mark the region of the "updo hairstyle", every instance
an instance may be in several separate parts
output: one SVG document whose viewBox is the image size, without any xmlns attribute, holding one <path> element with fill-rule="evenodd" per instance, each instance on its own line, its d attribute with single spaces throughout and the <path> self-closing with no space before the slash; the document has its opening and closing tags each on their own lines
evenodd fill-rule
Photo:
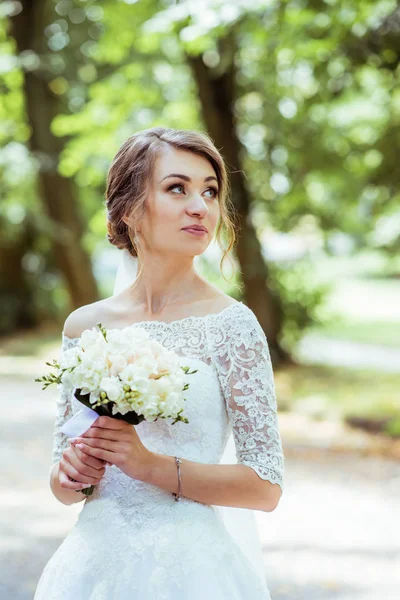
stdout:
<svg viewBox="0 0 400 600">
<path fill-rule="evenodd" d="M 191 130 L 181 130 L 159 127 L 149 129 L 140 131 L 129 137 L 122 145 L 115 156 L 108 171 L 105 201 L 107 212 L 107 238 L 110 243 L 121 249 L 126 248 L 134 258 L 138 255 L 135 240 L 135 228 L 129 228 L 122 218 L 129 215 L 131 224 L 139 223 L 146 209 L 146 199 L 156 159 L 167 146 L 191 152 L 208 159 L 215 171 L 219 186 L 218 198 L 220 206 L 220 218 L 216 231 L 216 239 L 223 254 L 220 263 L 221 273 L 224 260 L 230 253 L 236 241 L 234 216 L 235 212 L 229 194 L 229 182 L 224 161 L 208 134 Z M 221 241 L 225 232 L 227 240 L 227 247 Z"/>
</svg>

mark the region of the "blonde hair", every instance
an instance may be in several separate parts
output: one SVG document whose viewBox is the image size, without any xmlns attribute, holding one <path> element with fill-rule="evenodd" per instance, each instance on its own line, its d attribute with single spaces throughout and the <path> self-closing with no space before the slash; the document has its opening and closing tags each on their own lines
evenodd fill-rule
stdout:
<svg viewBox="0 0 400 600">
<path fill-rule="evenodd" d="M 223 254 L 220 263 L 220 270 L 223 277 L 223 263 L 228 256 L 232 261 L 231 253 L 236 241 L 235 211 L 230 196 L 230 188 L 227 171 L 224 160 L 208 134 L 191 130 L 182 130 L 160 127 L 155 127 L 137 132 L 124 142 L 115 156 L 108 171 L 106 193 L 107 223 L 107 238 L 110 243 L 121 249 L 126 248 L 132 256 L 138 256 L 136 244 L 123 217 L 129 214 L 134 223 L 138 223 L 145 212 L 145 202 L 148 190 L 147 186 L 151 178 L 155 161 L 166 145 L 181 150 L 185 150 L 206 158 L 214 168 L 219 186 L 219 196 L 220 218 L 216 231 L 216 239 Z M 225 248 L 222 239 L 225 233 L 227 238 L 227 245 Z"/>
</svg>

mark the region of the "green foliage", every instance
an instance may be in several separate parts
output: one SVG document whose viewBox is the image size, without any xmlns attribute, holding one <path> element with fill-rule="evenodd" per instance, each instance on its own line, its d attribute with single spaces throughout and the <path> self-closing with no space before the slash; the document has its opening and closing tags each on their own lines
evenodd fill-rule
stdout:
<svg viewBox="0 0 400 600">
<path fill-rule="evenodd" d="M 396 418 L 398 419 L 393 419 L 388 422 L 385 428 L 385 430 L 390 436 L 400 438 L 400 418 Z"/>
<path fill-rule="evenodd" d="M 39 382 L 44 384 L 41 390 L 45 390 L 48 386 L 53 384 L 57 384 L 57 385 L 62 383 L 62 375 L 64 371 L 67 371 L 67 369 L 60 369 L 60 363 L 54 358 L 51 363 L 47 361 L 44 363 L 57 371 L 56 372 L 34 379 L 35 382 Z"/>
<path fill-rule="evenodd" d="M 386 373 L 368 369 L 363 370 L 313 365 L 297 365 L 280 369 L 275 373 L 278 402 L 281 410 L 289 410 L 318 418 L 337 420 L 350 420 L 356 418 L 378 423 L 387 422 L 386 427 L 390 427 L 391 435 L 395 433 L 396 424 L 398 424 L 399 406 L 398 374 Z"/>
<path fill-rule="evenodd" d="M 80 190 L 81 214 L 87 226 L 84 243 L 92 253 L 105 236 L 104 183 L 110 160 L 121 143 L 133 132 L 160 124 L 173 127 L 203 129 L 197 92 L 185 56 L 202 53 L 204 62 L 218 74 L 233 60 L 236 68 L 234 109 L 247 183 L 263 226 L 290 234 L 310 222 L 326 244 L 337 230 L 353 237 L 357 246 L 377 247 L 394 257 L 400 247 L 399 174 L 397 155 L 400 107 L 398 59 L 400 53 L 394 32 L 396 3 L 391 0 L 352 2 L 342 0 L 292 1 L 241 0 L 231 4 L 217 0 L 196 3 L 155 0 L 144 2 L 64 0 L 52 3 L 52 20 L 43 33 L 43 56 L 15 56 L 15 45 L 9 34 L 8 7 L 0 18 L 0 49 L 3 55 L 0 74 L 0 175 L 2 180 L 0 210 L 8 224 L 2 228 L 14 232 L 15 220 L 23 219 L 28 204 L 36 212 L 43 231 L 38 252 L 46 254 L 45 240 L 49 230 L 35 185 L 38 161 L 27 152 L 26 145 L 31 133 L 24 111 L 23 71 L 45 68 L 49 91 L 60 99 L 61 112 L 52 120 L 52 133 L 67 140 L 57 170 L 66 178 L 74 178 Z M 312 277 L 312 263 L 302 259 L 288 268 L 271 263 L 275 292 L 282 297 L 285 316 L 283 338 L 289 346 L 309 323 L 322 318 L 318 308 L 326 289 Z M 224 52 L 220 42 L 229 36 L 232 42 Z M 43 261 L 52 270 L 50 256 Z"/>
<path fill-rule="evenodd" d="M 270 271 L 273 289 L 281 301 L 284 318 L 281 339 L 282 344 L 289 349 L 298 341 L 306 328 L 313 324 L 324 323 L 327 317 L 320 308 L 331 289 L 332 284 L 324 283 L 316 276 L 312 259 L 305 258 L 294 262 L 290 261 L 283 266 L 275 263 L 270 264 Z"/>
</svg>

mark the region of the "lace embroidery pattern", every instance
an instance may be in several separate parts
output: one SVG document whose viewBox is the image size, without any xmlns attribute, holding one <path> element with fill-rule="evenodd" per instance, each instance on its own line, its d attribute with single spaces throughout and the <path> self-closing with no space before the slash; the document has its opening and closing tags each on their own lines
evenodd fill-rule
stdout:
<svg viewBox="0 0 400 600">
<path fill-rule="evenodd" d="M 284 458 L 280 436 L 273 373 L 267 339 L 254 313 L 242 302 L 235 302 L 219 312 L 201 317 L 193 316 L 170 322 L 156 321 L 143 321 L 131 325 L 143 327 L 154 337 L 167 347 L 190 359 L 199 360 L 211 367 L 208 376 L 216 374 L 225 403 L 229 423 L 233 430 L 238 462 L 248 465 L 263 479 L 279 484 L 283 490 Z M 208 413 L 202 412 L 196 421 L 196 406 L 186 431 L 181 428 L 182 436 L 178 448 L 187 459 L 205 462 L 217 461 L 222 452 L 229 433 L 223 423 L 204 436 L 204 424 L 198 419 Z M 57 405 L 57 414 L 54 431 L 53 464 L 58 461 L 69 444 L 68 438 L 59 431 L 61 425 L 81 407 L 72 394 L 73 390 L 70 385 L 60 384 Z M 155 451 L 171 454 L 178 447 L 173 442 L 167 443 L 169 437 L 162 423 L 154 438 L 157 442 Z M 221 412 L 215 413 L 216 399 L 212 405 L 212 384 L 204 392 L 207 397 L 203 400 L 198 393 L 198 402 L 208 402 L 214 418 L 224 421 Z M 61 352 L 77 344 L 80 338 L 70 338 L 63 334 Z M 198 446 L 190 446 L 189 427 Z M 207 453 L 214 443 L 217 452 Z M 147 441 L 151 442 L 151 432 L 149 428 Z M 144 433 L 148 424 L 142 423 Z M 205 367 L 201 377 L 207 376 Z M 164 446 L 160 445 L 160 439 L 164 440 Z M 210 420 L 209 425 L 216 425 Z"/>
<path fill-rule="evenodd" d="M 56 402 L 56 415 L 53 438 L 52 466 L 61 459 L 63 451 L 68 448 L 69 444 L 68 437 L 59 430 L 65 422 L 76 412 L 82 407 L 73 396 L 73 387 L 69 384 L 64 383 L 57 385 L 58 394 Z M 62 342 L 59 354 L 59 360 L 61 359 L 62 353 L 68 349 L 73 347 L 78 344 L 79 338 L 69 338 L 63 335 Z"/>
<path fill-rule="evenodd" d="M 280 485 L 283 491 L 284 458 L 278 423 L 276 395 L 270 354 L 266 337 L 253 311 L 242 304 L 242 310 L 232 318 L 220 320 L 208 329 L 214 358 L 233 431 L 238 462 L 248 465 L 263 479 Z"/>
<path fill-rule="evenodd" d="M 111 598 L 126 598 L 126 589 L 132 597 L 165 600 L 201 599 L 205 597 L 262 600 L 270 598 L 265 582 L 241 548 L 230 536 L 215 506 L 203 504 L 185 497 L 177 504 L 169 492 L 151 484 L 130 478 L 115 466 L 110 466 L 90 497 L 85 500 L 75 526 L 46 565 L 35 596 L 39 600 L 56 597 L 63 600 L 84 595 L 91 600 L 107 600 Z M 219 462 L 232 427 L 238 461 L 249 466 L 262 478 L 283 486 L 283 456 L 278 427 L 272 368 L 266 339 L 253 312 L 241 303 L 234 303 L 221 312 L 203 317 L 190 317 L 168 323 L 156 321 L 140 322 L 133 325 L 145 327 L 153 337 L 183 357 L 182 362 L 199 370 L 192 377 L 186 399 L 186 410 L 190 424 L 176 423 L 173 427 L 161 419 L 153 423 L 142 422 L 137 427 L 140 438 L 150 450 L 172 456 L 177 455 L 197 462 L 214 464 Z M 73 396 L 72 385 L 60 384 L 57 402 L 57 414 L 54 432 L 53 463 L 59 460 L 69 444 L 68 438 L 60 432 L 60 426 L 82 406 Z M 69 338 L 63 334 L 61 353 L 78 344 L 80 338 Z"/>
</svg>

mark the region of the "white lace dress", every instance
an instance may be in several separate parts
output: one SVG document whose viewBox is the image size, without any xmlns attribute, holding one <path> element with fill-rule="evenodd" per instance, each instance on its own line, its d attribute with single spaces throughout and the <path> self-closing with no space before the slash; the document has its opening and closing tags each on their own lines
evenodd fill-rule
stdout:
<svg viewBox="0 0 400 600">
<path fill-rule="evenodd" d="M 267 583 L 228 532 L 216 506 L 208 505 L 183 497 L 177 503 L 171 493 L 155 486 L 129 477 L 113 465 L 106 468 L 105 474 L 92 496 L 83 501 L 76 523 L 46 565 L 37 586 L 34 600 L 205 600 L 270 600 Z M 138 434 L 145 446 L 154 452 L 208 464 L 219 464 L 232 427 L 238 461 L 252 468 L 260 478 L 283 486 L 284 459 L 279 431 L 273 375 L 267 341 L 255 314 L 243 303 L 235 302 L 220 312 L 201 317 L 188 317 L 173 322 L 149 321 L 132 324 L 144 328 L 156 339 L 185 358 L 184 363 L 199 371 L 191 377 L 184 410 L 190 423 L 177 422 L 173 427 L 165 420 L 159 419 L 152 423 L 143 422 L 136 426 Z M 58 429 L 81 406 L 66 385 L 60 385 L 54 437 L 53 465 L 70 442 Z M 61 351 L 77 344 L 79 338 L 63 336 Z"/>
</svg>

